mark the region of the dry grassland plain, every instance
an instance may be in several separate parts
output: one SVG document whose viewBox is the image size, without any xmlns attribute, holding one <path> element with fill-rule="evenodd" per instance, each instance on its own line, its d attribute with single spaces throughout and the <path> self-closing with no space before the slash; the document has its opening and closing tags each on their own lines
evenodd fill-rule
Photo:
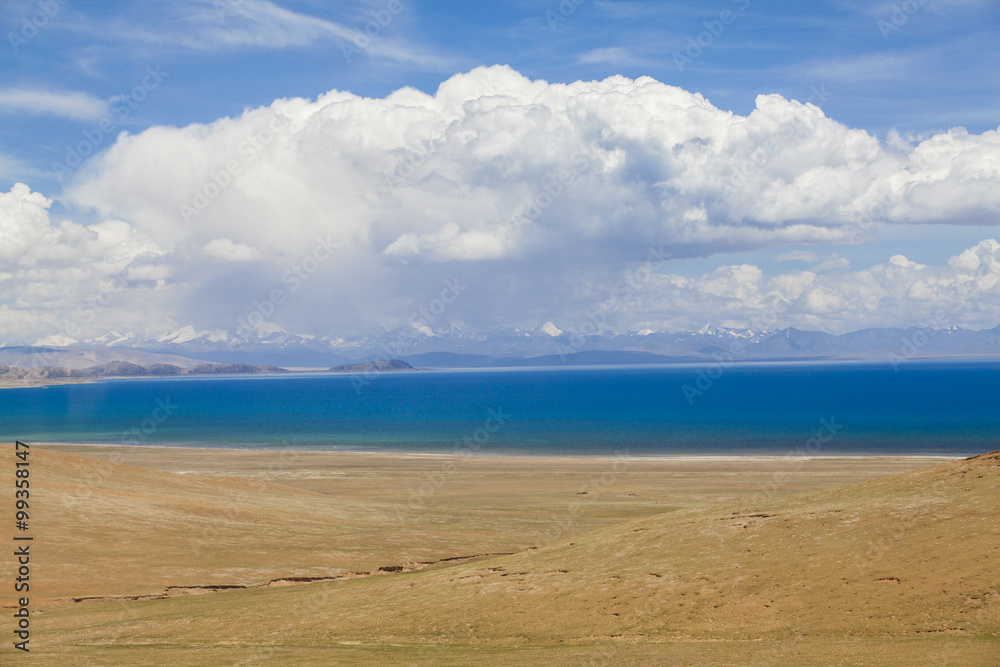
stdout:
<svg viewBox="0 0 1000 667">
<path fill-rule="evenodd" d="M 1000 454 L 960 461 L 919 458 L 717 458 L 469 457 L 58 445 L 31 446 L 32 515 L 31 652 L 27 657 L 7 644 L 0 657 L 2 664 L 457 664 L 691 664 L 695 665 L 1000 664 Z M 11 632 L 14 597 L 8 584 L 2 599 Z M 1 459 L 13 475 L 14 448 L 4 444 Z M 12 520 L 3 532 L 12 545 Z"/>
</svg>

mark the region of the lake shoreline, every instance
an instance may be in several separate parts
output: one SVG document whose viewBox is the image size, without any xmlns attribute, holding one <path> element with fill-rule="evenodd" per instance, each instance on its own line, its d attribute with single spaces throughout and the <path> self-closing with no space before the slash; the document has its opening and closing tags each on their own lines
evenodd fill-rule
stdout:
<svg viewBox="0 0 1000 667">
<path fill-rule="evenodd" d="M 46 449 L 76 453 L 84 453 L 107 448 L 113 451 L 124 449 L 153 452 L 171 452 L 186 451 L 205 455 L 223 452 L 258 453 L 287 453 L 296 455 L 386 457 L 439 460 L 444 459 L 524 459 L 534 461 L 541 459 L 564 460 L 579 460 L 680 461 L 706 462 L 775 461 L 816 461 L 925 460 L 932 462 L 961 460 L 969 457 L 956 455 L 914 454 L 836 454 L 817 455 L 729 454 L 661 454 L 617 455 L 601 453 L 590 454 L 572 453 L 562 454 L 547 452 L 536 454 L 483 452 L 463 453 L 423 452 L 412 452 L 389 450 L 368 450 L 301 448 L 283 448 L 227 446 L 209 447 L 194 445 L 142 445 L 115 443 L 93 443 L 50 441 L 28 443 Z"/>
</svg>

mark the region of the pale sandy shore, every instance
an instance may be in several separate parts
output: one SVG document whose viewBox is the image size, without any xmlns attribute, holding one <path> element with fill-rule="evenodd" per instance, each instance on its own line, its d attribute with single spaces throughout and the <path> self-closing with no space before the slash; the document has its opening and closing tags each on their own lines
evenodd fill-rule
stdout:
<svg viewBox="0 0 1000 667">
<path fill-rule="evenodd" d="M 74 384 L 88 384 L 96 381 L 92 379 L 87 379 L 75 378 L 71 379 L 48 378 L 44 379 L 34 379 L 11 381 L 13 380 L 0 380 L 0 389 L 18 389 L 35 388 L 59 385 Z"/>
<path fill-rule="evenodd" d="M 579 455 L 459 454 L 437 453 L 358 452 L 323 450 L 208 448 L 86 444 L 82 443 L 33 443 L 34 447 L 97 458 L 150 469 L 191 474 L 226 475 L 278 475 L 307 471 L 323 474 L 351 471 L 393 472 L 445 471 L 452 476 L 467 473 L 519 473 L 530 475 L 561 472 L 587 474 L 612 470 L 628 474 L 684 473 L 705 475 L 743 473 L 751 476 L 781 474 L 783 483 L 798 485 L 791 478 L 803 474 L 822 486 L 818 478 L 836 478 L 836 485 L 858 480 L 855 475 L 867 478 L 889 475 L 963 457 L 916 455 L 670 455 L 631 455 L 626 451 L 616 455 Z"/>
<path fill-rule="evenodd" d="M 574 529 L 585 530 L 664 511 L 704 504 L 827 489 L 905 472 L 942 462 L 938 457 L 898 456 L 847 457 L 741 456 L 571 456 L 461 455 L 291 450 L 256 450 L 72 444 L 36 444 L 32 447 L 181 476 L 203 476 L 273 483 L 379 508 L 415 514 L 412 523 L 450 522 L 458 532 L 469 524 L 463 510 L 473 509 L 477 528 L 517 535 L 525 526 L 579 506 Z M 487 540 L 493 550 L 505 550 L 525 543 Z"/>
<path fill-rule="evenodd" d="M 192 454 L 197 456 L 272 457 L 326 457 L 408 459 L 514 460 L 523 462 L 606 461 L 618 460 L 675 462 L 692 461 L 724 462 L 773 461 L 844 461 L 859 460 L 871 462 L 902 460 L 912 460 L 932 463 L 949 460 L 959 460 L 966 457 L 954 455 L 894 454 L 864 454 L 766 455 L 739 455 L 653 454 L 633 455 L 624 450 L 616 455 L 596 454 L 553 454 L 533 455 L 498 453 L 475 453 L 467 455 L 433 452 L 354 451 L 313 449 L 214 447 L 103 444 L 68 442 L 39 442 L 31 443 L 40 448 L 94 456 L 109 456 L 115 452 L 129 451 L 129 456 L 135 455 L 153 460 L 161 458 L 174 458 Z"/>
</svg>

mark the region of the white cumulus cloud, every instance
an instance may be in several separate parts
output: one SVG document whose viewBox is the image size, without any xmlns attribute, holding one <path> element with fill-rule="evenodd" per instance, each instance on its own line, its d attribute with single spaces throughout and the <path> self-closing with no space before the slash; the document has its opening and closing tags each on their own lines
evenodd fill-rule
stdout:
<svg viewBox="0 0 1000 667">
<path fill-rule="evenodd" d="M 314 100 L 288 99 L 207 125 L 154 129 L 122 138 L 90 166 L 69 191 L 78 202 L 166 237 L 208 234 L 259 247 L 330 231 L 374 255 L 436 262 L 552 256 L 570 245 L 641 252 L 648 244 L 668 244 L 679 254 L 786 244 L 853 241 L 867 233 L 874 221 L 996 224 L 1000 210 L 1000 132 L 971 135 L 959 127 L 912 145 L 895 136 L 892 146 L 826 117 L 819 108 L 773 95 L 759 95 L 755 111 L 744 117 L 714 107 L 700 95 L 647 78 L 552 84 L 532 80 L 499 65 L 452 77 L 432 96 L 407 88 L 377 100 L 334 90 Z M 194 202 L 205 205 L 186 221 L 179 209 Z M 238 175 L 223 174 L 228 163 Z"/>
<path fill-rule="evenodd" d="M 157 316 L 141 307 L 143 295 L 163 286 L 163 277 L 158 281 L 142 274 L 163 254 L 157 245 L 122 220 L 108 220 L 86 227 L 69 221 L 51 221 L 48 210 L 52 201 L 18 182 L 9 192 L 0 195 L 0 340 L 34 339 L 38 334 L 75 337 L 88 330 L 105 331 L 104 322 L 111 321 L 104 315 L 113 314 L 113 320 L 141 331 L 147 324 L 156 325 Z"/>
<path fill-rule="evenodd" d="M 210 241 L 203 249 L 204 254 L 223 261 L 234 262 L 247 262 L 260 259 L 262 255 L 258 250 L 247 245 L 236 243 L 227 238 L 218 238 Z"/>
<path fill-rule="evenodd" d="M 994 327 L 1000 320 L 1000 243 L 989 238 L 955 256 L 942 266 L 923 265 L 898 254 L 884 262 L 863 270 L 836 270 L 821 275 L 811 271 L 795 271 L 767 277 L 755 266 L 727 266 L 693 279 L 669 274 L 654 275 L 644 289 L 621 307 L 623 312 L 644 315 L 643 322 L 661 330 L 695 330 L 706 323 L 722 326 L 775 329 L 787 326 L 840 333 L 871 327 L 959 325 L 974 329 Z"/>
<path fill-rule="evenodd" d="M 676 258 L 753 249 L 856 242 L 876 233 L 877 225 L 920 224 L 996 225 L 1000 211 L 1000 131 L 971 134 L 960 127 L 916 140 L 895 134 L 886 141 L 828 118 L 815 106 L 764 94 L 747 116 L 717 108 L 700 95 L 644 77 L 555 84 L 526 78 L 509 67 L 495 66 L 455 75 L 430 95 L 407 87 L 377 99 L 334 90 L 313 99 L 284 99 L 216 122 L 122 134 L 111 147 L 81 167 L 65 192 L 68 203 L 91 209 L 105 222 L 88 226 L 48 221 L 46 199 L 23 186 L 11 195 L 23 209 L 3 226 L 10 241 L 0 249 L 14 259 L 32 232 L 63 240 L 46 245 L 53 261 L 71 266 L 80 247 L 99 260 L 73 269 L 90 281 L 112 264 L 132 275 L 159 319 L 209 330 L 231 328 L 268 294 L 285 289 L 286 302 L 271 317 L 285 329 L 321 335 L 346 335 L 406 321 L 453 280 L 470 286 L 447 308 L 446 320 L 475 329 L 563 320 L 605 299 L 612 285 L 656 248 Z M 696 281 L 678 276 L 653 280 L 664 298 L 644 295 L 619 315 L 621 328 L 700 328 L 709 313 L 719 325 L 750 319 L 771 291 L 798 304 L 786 317 L 803 326 L 834 329 L 917 317 L 942 278 L 928 279 L 937 268 L 894 264 L 852 272 L 847 258 L 817 251 L 784 257 L 811 262 L 810 270 L 769 277 L 753 264 L 724 267 Z M 14 291 L 26 311 L 55 311 L 57 287 L 28 281 Z M 985 291 L 983 305 L 965 319 L 993 317 Z M 890 278 L 923 275 L 924 288 Z"/>
</svg>

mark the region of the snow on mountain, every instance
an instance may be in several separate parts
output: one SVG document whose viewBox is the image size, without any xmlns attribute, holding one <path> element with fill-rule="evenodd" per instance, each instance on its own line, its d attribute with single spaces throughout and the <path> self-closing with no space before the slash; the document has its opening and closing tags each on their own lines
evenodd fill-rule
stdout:
<svg viewBox="0 0 1000 667">
<path fill-rule="evenodd" d="M 412 327 L 418 331 L 426 336 L 431 337 L 436 335 L 434 331 L 430 327 L 425 324 L 420 322 L 412 323 Z"/>
<path fill-rule="evenodd" d="M 565 333 L 557 327 L 553 322 L 549 321 L 541 326 L 538 330 L 539 331 L 550 336 L 555 337 Z"/>
<path fill-rule="evenodd" d="M 209 332 L 197 332 L 192 326 L 188 325 L 180 329 L 160 336 L 155 339 L 157 343 L 172 344 L 180 344 L 198 339 Z"/>
<path fill-rule="evenodd" d="M 710 325 L 706 325 L 699 330 L 694 335 L 710 336 L 718 338 L 730 338 L 739 339 L 760 340 L 773 334 L 775 332 L 762 331 L 758 331 L 750 329 L 721 328 Z"/>
<path fill-rule="evenodd" d="M 224 330 L 213 330 L 215 331 L 208 332 L 208 334 L 205 338 L 206 341 L 213 342 L 225 342 L 229 339 L 229 335 L 228 331 Z"/>
<path fill-rule="evenodd" d="M 95 338 L 84 341 L 82 344 L 90 346 L 104 346 L 108 347 L 123 346 L 135 346 L 141 343 L 141 339 L 133 332 L 129 332 L 124 335 L 116 331 L 110 331 L 103 335 Z"/>
<path fill-rule="evenodd" d="M 225 362 L 260 363 L 300 367 L 326 367 L 362 360 L 405 357 L 411 355 L 469 355 L 469 359 L 524 359 L 581 352 L 607 354 L 627 353 L 660 355 L 664 360 L 693 361 L 716 358 L 720 354 L 733 354 L 740 360 L 791 359 L 877 359 L 946 356 L 1000 356 L 1000 326 L 990 330 L 972 331 L 956 326 L 935 330 L 925 328 L 893 329 L 867 329 L 840 335 L 789 328 L 773 331 L 706 326 L 693 333 L 657 332 L 647 328 L 632 333 L 607 331 L 585 335 L 559 329 L 551 320 L 532 330 L 502 327 L 488 331 L 470 332 L 441 319 L 433 325 L 405 326 L 351 338 L 296 334 L 268 321 L 236 331 L 196 329 L 189 325 L 148 340 L 130 332 L 112 331 L 82 342 L 63 336 L 51 336 L 35 341 L 34 346 L 116 348 L 144 350 Z"/>
<path fill-rule="evenodd" d="M 38 340 L 31 344 L 34 347 L 58 347 L 75 345 L 79 342 L 74 339 L 60 335 L 52 335 Z"/>
</svg>

